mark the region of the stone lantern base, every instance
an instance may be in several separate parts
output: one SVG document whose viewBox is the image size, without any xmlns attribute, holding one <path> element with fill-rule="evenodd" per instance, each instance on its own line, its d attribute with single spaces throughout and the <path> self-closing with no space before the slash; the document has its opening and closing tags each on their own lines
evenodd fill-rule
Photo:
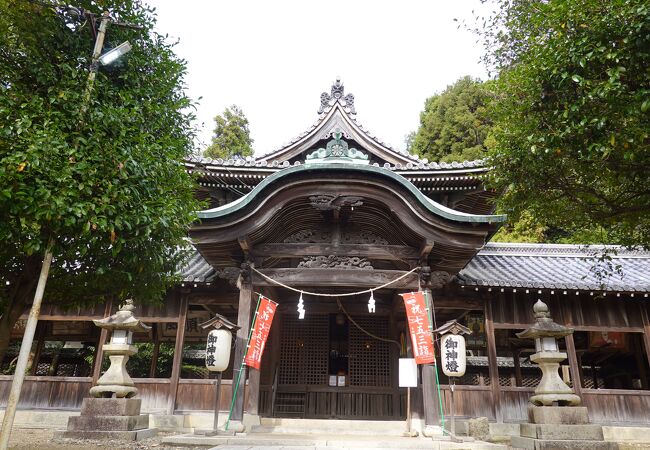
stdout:
<svg viewBox="0 0 650 450">
<path fill-rule="evenodd" d="M 141 399 L 127 398 L 84 398 L 81 409 L 81 415 L 69 418 L 67 430 L 61 433 L 61 437 L 81 439 L 106 439 L 139 440 L 151 437 L 157 434 L 157 428 L 149 428 L 149 414 L 140 415 Z"/>
<path fill-rule="evenodd" d="M 589 423 L 587 407 L 529 406 L 529 423 L 520 424 L 520 436 L 512 436 L 511 447 L 515 449 L 538 450 L 548 450 L 555 449 L 570 450 L 574 449 L 591 450 L 618 450 L 617 443 L 604 441 L 602 426 Z"/>
</svg>

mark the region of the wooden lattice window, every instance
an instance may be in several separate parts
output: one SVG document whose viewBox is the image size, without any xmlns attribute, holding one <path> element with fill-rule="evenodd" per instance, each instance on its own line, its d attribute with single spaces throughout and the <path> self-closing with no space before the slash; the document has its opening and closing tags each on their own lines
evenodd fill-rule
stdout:
<svg viewBox="0 0 650 450">
<path fill-rule="evenodd" d="M 368 335 L 352 324 L 350 324 L 349 333 L 349 344 L 350 366 L 349 377 L 351 386 L 364 386 L 391 387 L 391 372 L 389 343 L 375 339 Z M 360 316 L 352 318 L 364 329 L 378 337 L 389 338 L 389 325 L 387 317 L 377 316 Z"/>
<path fill-rule="evenodd" d="M 296 317 L 283 317 L 280 362 L 278 381 L 280 385 L 294 385 L 298 384 L 321 385 L 327 384 L 328 366 L 329 322 L 327 315 L 317 315 L 311 314 L 299 321 Z"/>
</svg>

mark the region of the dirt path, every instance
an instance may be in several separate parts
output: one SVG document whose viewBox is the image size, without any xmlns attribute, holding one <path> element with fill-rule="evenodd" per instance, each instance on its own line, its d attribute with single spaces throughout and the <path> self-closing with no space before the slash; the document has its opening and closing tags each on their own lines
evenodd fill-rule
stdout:
<svg viewBox="0 0 650 450">
<path fill-rule="evenodd" d="M 109 450 L 143 450 L 147 449 L 166 450 L 196 450 L 201 449 L 205 450 L 205 447 L 177 447 L 165 445 L 161 443 L 161 439 L 168 434 L 161 434 L 155 437 L 136 442 L 113 441 L 111 440 L 102 441 L 80 440 L 56 438 L 54 435 L 54 430 L 48 429 L 38 429 L 18 428 L 13 431 L 11 436 L 9 448 L 12 450 L 92 450 L 96 448 Z"/>
</svg>

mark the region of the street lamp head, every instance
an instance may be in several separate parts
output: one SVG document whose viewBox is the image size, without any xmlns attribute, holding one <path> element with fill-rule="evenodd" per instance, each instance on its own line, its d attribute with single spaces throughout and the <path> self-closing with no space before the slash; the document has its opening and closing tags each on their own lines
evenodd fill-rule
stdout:
<svg viewBox="0 0 650 450">
<path fill-rule="evenodd" d="M 131 44 L 127 40 L 121 44 L 103 55 L 99 58 L 99 62 L 103 65 L 108 65 L 112 63 L 131 50 L 132 48 Z"/>
</svg>

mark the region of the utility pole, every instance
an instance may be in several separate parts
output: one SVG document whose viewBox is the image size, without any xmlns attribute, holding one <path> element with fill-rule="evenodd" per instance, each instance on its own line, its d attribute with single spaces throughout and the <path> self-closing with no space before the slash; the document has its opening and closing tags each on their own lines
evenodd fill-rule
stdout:
<svg viewBox="0 0 650 450">
<path fill-rule="evenodd" d="M 52 260 L 55 243 L 54 237 L 50 237 L 44 253 L 43 262 L 34 298 L 27 322 L 7 403 L 0 433 L 0 450 L 7 450 L 23 383 L 38 321 L 45 288 Z M 95 40 L 90 69 L 80 112 L 81 121 L 87 112 L 95 80 L 99 66 L 99 62 L 107 28 L 109 21 L 121 26 L 139 29 L 141 26 L 120 23 L 111 19 L 108 11 L 103 13 Z M 94 19 L 94 14 L 86 12 L 87 18 Z"/>
<path fill-rule="evenodd" d="M 107 27 L 110 19 L 108 11 L 103 13 L 97 34 L 91 60 L 91 64 L 89 74 L 88 76 L 80 114 L 83 119 L 87 111 L 99 66 L 99 60 L 103 46 Z"/>
</svg>

